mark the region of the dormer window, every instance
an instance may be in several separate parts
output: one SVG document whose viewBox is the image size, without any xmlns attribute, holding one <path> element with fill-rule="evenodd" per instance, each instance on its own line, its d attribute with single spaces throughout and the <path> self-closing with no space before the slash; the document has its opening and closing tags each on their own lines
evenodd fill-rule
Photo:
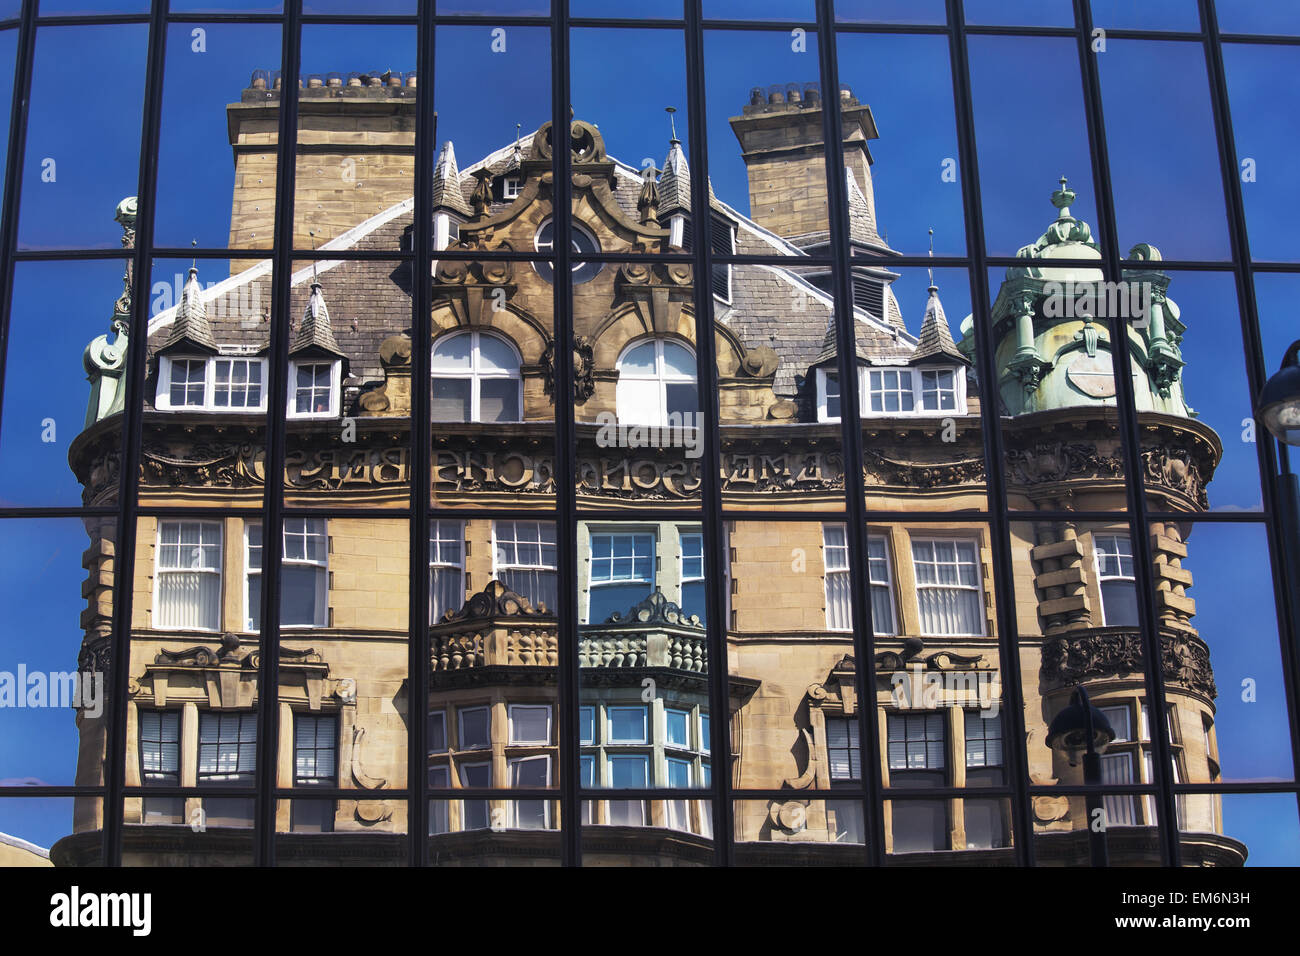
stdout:
<svg viewBox="0 0 1300 956">
<path fill-rule="evenodd" d="M 193 356 L 165 356 L 159 358 L 159 383 L 156 396 L 156 407 L 160 410 L 189 410 L 209 412 L 265 412 L 266 359 L 258 357 L 215 356 L 204 358 Z"/>
<path fill-rule="evenodd" d="M 859 367 L 859 407 L 861 417 L 950 414 L 966 415 L 965 378 L 964 369 L 949 367 L 911 368 L 903 367 L 893 368 Z M 838 421 L 841 415 L 841 390 L 837 372 L 832 365 L 817 368 L 818 421 Z"/>
<path fill-rule="evenodd" d="M 504 200 L 512 200 L 518 197 L 522 189 L 522 178 L 518 176 L 507 176 L 502 181 L 502 196 Z"/>
<path fill-rule="evenodd" d="M 711 251 L 714 256 L 730 256 L 735 254 L 735 227 L 727 221 L 715 215 L 711 220 L 710 241 Z M 713 295 L 724 303 L 730 304 L 732 269 L 730 263 L 715 263 L 712 267 L 711 286 Z M 693 251 L 693 224 L 688 220 L 684 220 L 682 244 L 685 251 L 689 252 Z"/>
<path fill-rule="evenodd" d="M 338 417 L 339 407 L 341 362 L 337 361 L 313 360 L 303 359 L 290 362 L 290 387 L 288 414 L 290 418 L 315 418 Z"/>
</svg>

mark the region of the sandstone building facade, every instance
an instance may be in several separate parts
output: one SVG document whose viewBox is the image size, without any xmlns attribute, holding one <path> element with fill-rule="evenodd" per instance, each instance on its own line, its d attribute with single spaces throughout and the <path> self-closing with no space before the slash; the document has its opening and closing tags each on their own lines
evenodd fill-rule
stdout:
<svg viewBox="0 0 1300 956">
<path fill-rule="evenodd" d="M 1051 194 L 1043 235 L 1023 248 L 992 303 L 951 328 L 933 281 L 923 303 L 901 303 L 878 257 L 853 273 L 856 383 L 840 382 L 830 278 L 801 261 L 829 244 L 821 92 L 815 87 L 754 92 L 731 120 L 750 179 L 749 214 L 717 201 L 693 210 L 689 162 L 675 137 L 661 165 L 643 169 L 619 160 L 591 117 L 575 117 L 566 137 L 547 125 L 463 166 L 450 139 L 435 167 L 432 382 L 412 381 L 412 269 L 377 256 L 409 241 L 416 79 L 395 75 L 302 89 L 294 245 L 319 248 L 319 260 L 294 273 L 292 315 L 270 316 L 269 232 L 279 91 L 261 75 L 227 112 L 236 169 L 230 246 L 249 252 L 222 278 L 192 267 L 178 301 L 150 321 L 129 676 L 124 860 L 142 863 L 237 863 L 250 859 L 251 798 L 224 791 L 252 785 L 259 711 L 278 713 L 279 854 L 289 863 L 401 863 L 407 828 L 408 730 L 426 726 L 430 859 L 444 865 L 558 862 L 559 784 L 558 670 L 576 653 L 582 786 L 643 794 L 583 801 L 583 860 L 599 863 L 707 864 L 715 837 L 709 787 L 719 773 L 739 792 L 733 811 L 737 858 L 759 862 L 850 863 L 867 837 L 861 800 L 837 795 L 880 773 L 886 852 L 904 863 L 1006 865 L 1015 842 L 1006 754 L 1018 747 L 1035 786 L 1082 784 L 1081 770 L 1046 745 L 1046 727 L 1082 683 L 1117 732 L 1102 761 L 1110 846 L 1117 862 L 1157 862 L 1153 797 L 1124 791 L 1153 783 L 1151 723 L 1167 721 L 1178 782 L 1218 781 L 1212 634 L 1198 632 L 1193 578 L 1181 565 L 1223 447 L 1188 409 L 1197 381 L 1178 350 L 1185 326 L 1154 247 L 1138 247 L 1146 316 L 1118 346 L 1085 295 L 1106 296 L 1101 271 L 1051 264 L 1102 258 L 1066 181 Z M 558 619 L 556 480 L 553 150 L 571 150 L 574 365 L 577 620 Z M 412 394 L 427 386 L 433 407 L 427 700 L 410 699 L 408 672 Z M 1127 487 L 1140 476 L 1154 510 L 1189 516 L 1150 527 L 1168 714 L 1148 707 L 1127 522 L 1035 520 L 1035 512 L 1123 512 Z M 109 500 L 117 483 L 121 363 L 91 345 L 92 408 L 69 456 L 90 505 Z M 869 141 L 879 136 L 869 105 L 840 92 L 851 241 L 857 251 L 890 255 L 877 223 Z M 279 687 L 258 687 L 263 495 L 268 479 L 284 488 Z M 866 561 L 875 658 L 863 679 L 854 649 L 844 487 L 862 481 L 870 510 Z M 982 404 L 994 402 L 1005 444 L 1015 589 L 995 593 Z M 1039 862 L 1087 861 L 1087 817 L 1082 796 L 1035 795 L 1031 808 Z M 1179 798 L 1184 857 L 1209 865 L 1240 865 L 1248 851 L 1224 829 L 1217 795 Z M 105 660 L 116 546 L 106 525 L 88 550 L 84 659 Z M 780 256 L 789 265 L 715 264 L 712 316 L 697 316 L 689 251 L 706 216 L 715 254 Z M 700 457 L 699 328 L 708 327 L 717 361 L 720 461 Z M 701 476 L 715 467 L 722 485 L 725 581 L 708 581 Z M 1114 361 L 1133 379 L 1142 428 L 1142 461 L 1124 461 L 1115 409 Z M 101 801 L 84 799 L 55 864 L 85 862 L 103 826 Z M 82 714 L 78 784 L 102 781 L 106 726 Z M 290 322 L 288 394 L 268 395 L 268 342 L 273 321 Z M 267 476 L 267 403 L 286 402 L 284 475 Z M 845 401 L 860 409 L 864 460 L 847 462 L 839 432 Z M 725 696 L 710 684 L 709 624 L 725 633 Z M 881 766 L 862 766 L 862 708 L 875 709 Z M 1017 659 L 1003 659 L 998 607 L 1013 607 Z M 994 351 L 999 380 L 982 383 L 975 371 L 976 338 Z M 350 160 L 359 172 L 343 185 L 316 172 Z M 724 620 L 707 621 L 707 588 L 722 588 Z M 1006 732 L 1011 707 L 1023 713 L 1024 742 Z M 1013 668 L 1024 700 L 1003 692 Z M 719 722 L 730 753 L 713 752 Z"/>
</svg>

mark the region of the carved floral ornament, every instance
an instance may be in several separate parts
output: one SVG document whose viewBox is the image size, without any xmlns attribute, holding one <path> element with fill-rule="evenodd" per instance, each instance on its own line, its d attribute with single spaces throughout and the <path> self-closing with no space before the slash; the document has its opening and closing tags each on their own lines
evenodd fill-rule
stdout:
<svg viewBox="0 0 1300 956">
<path fill-rule="evenodd" d="M 1071 685 L 1083 681 L 1143 672 L 1145 656 L 1140 634 L 1135 631 L 1086 632 L 1083 636 L 1065 635 L 1049 638 L 1043 646 L 1042 669 L 1045 681 L 1056 686 Z M 1179 633 L 1165 633 L 1160 636 L 1164 679 L 1212 700 L 1218 695 L 1210 663 L 1208 647 L 1198 638 Z"/>
</svg>

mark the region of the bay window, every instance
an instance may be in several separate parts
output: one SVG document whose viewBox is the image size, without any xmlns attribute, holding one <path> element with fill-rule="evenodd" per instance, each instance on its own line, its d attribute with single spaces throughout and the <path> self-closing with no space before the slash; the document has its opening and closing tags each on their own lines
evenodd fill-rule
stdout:
<svg viewBox="0 0 1300 956">
<path fill-rule="evenodd" d="M 159 381 L 154 405 L 160 410 L 192 410 L 210 412 L 260 412 L 266 409 L 266 358 L 252 356 L 174 357 L 165 355 L 159 357 Z"/>
<path fill-rule="evenodd" d="M 613 613 L 624 613 L 645 598 L 654 590 L 655 574 L 655 535 L 651 533 L 615 533 L 591 532 L 590 537 L 590 563 L 588 612 L 583 623 L 597 624 L 606 621 Z"/>
</svg>

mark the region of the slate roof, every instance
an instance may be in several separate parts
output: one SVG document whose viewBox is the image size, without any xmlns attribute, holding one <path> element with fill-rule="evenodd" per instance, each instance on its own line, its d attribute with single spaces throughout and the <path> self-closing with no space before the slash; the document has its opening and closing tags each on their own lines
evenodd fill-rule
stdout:
<svg viewBox="0 0 1300 956">
<path fill-rule="evenodd" d="M 396 251 L 408 244 L 413 202 L 407 199 L 318 248 L 320 282 L 329 287 L 333 315 L 321 299 L 313 312 L 310 267 L 295 273 L 291 314 L 304 317 L 291 340 L 295 349 L 310 343 L 350 359 L 350 373 L 345 381 L 344 407 L 363 389 L 384 379 L 377 352 L 384 338 L 411 328 L 411 276 L 406 263 L 378 260 L 326 260 L 332 248 Z M 711 208 L 736 224 L 736 254 L 789 258 L 792 266 L 733 264 L 730 303 L 715 300 L 715 319 L 734 333 L 747 348 L 772 346 L 781 357 L 773 385 L 777 396 L 799 402 L 802 421 L 815 419 L 812 366 L 834 358 L 833 339 L 826 338 L 833 305 L 830 297 L 798 273 L 804 254 L 795 244 L 768 231 L 713 195 L 710 187 Z M 170 343 L 183 334 L 214 349 L 247 354 L 269 339 L 270 272 L 269 260 L 223 282 L 203 298 L 236 299 L 240 307 L 219 309 L 211 318 L 187 282 L 186 312 L 160 313 L 151 324 L 151 335 Z M 907 331 L 896 298 L 886 286 L 884 317 L 855 310 L 857 355 L 870 364 L 902 364 L 911 360 L 919 341 Z M 475 184 L 473 172 L 486 168 L 498 176 L 517 170 L 532 144 L 532 133 L 457 171 L 454 147 L 448 142 L 440 154 L 443 206 L 463 213 Z M 658 181 L 661 217 L 689 196 L 689 168 L 679 146 L 672 144 Z M 638 220 L 637 201 L 644 186 L 643 171 L 610 157 L 614 165 L 614 195 L 629 220 Z M 939 308 L 919 344 L 923 356 L 943 354 L 962 362 Z M 876 230 L 864 197 L 857 190 L 855 230 Z M 508 204 L 493 203 L 493 213 Z"/>
</svg>

